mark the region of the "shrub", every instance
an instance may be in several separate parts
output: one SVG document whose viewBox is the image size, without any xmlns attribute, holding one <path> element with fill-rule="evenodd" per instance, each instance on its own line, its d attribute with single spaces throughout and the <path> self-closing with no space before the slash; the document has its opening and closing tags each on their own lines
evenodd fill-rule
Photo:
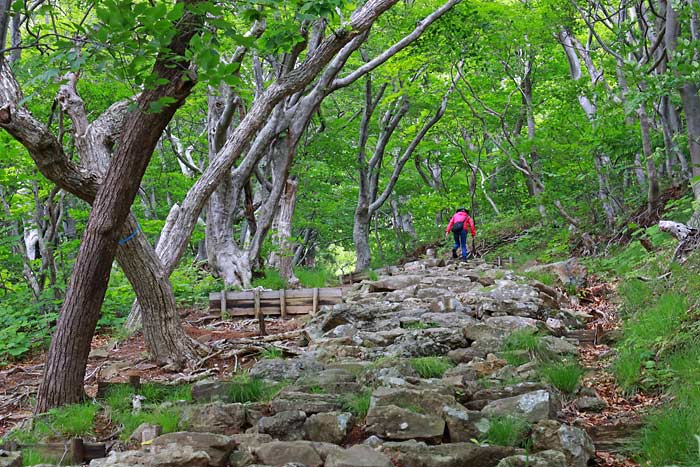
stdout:
<svg viewBox="0 0 700 467">
<path fill-rule="evenodd" d="M 542 374 L 547 381 L 563 393 L 572 394 L 578 387 L 579 381 L 585 371 L 576 363 L 569 363 L 563 362 L 547 366 L 541 369 Z"/>
<path fill-rule="evenodd" d="M 441 378 L 447 370 L 453 367 L 454 363 L 446 357 L 418 357 L 410 360 L 410 364 L 419 375 L 422 378 Z"/>
<path fill-rule="evenodd" d="M 485 435 L 485 441 L 491 444 L 506 446 L 520 446 L 525 442 L 529 429 L 529 425 L 526 420 L 517 417 L 509 416 L 491 419 L 488 431 Z"/>
</svg>

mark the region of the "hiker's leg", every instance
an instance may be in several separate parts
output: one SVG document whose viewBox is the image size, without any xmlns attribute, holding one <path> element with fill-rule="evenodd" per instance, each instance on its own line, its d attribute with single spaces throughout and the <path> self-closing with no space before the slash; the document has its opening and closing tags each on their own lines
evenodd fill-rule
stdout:
<svg viewBox="0 0 700 467">
<path fill-rule="evenodd" d="M 462 260 L 466 260 L 468 252 L 466 243 L 467 235 L 466 229 L 463 229 L 460 233 L 461 246 Z"/>
</svg>

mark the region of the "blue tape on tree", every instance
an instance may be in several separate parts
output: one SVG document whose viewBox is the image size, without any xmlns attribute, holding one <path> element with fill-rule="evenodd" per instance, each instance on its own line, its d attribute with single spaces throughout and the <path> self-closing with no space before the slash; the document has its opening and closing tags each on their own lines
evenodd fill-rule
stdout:
<svg viewBox="0 0 700 467">
<path fill-rule="evenodd" d="M 140 229 L 140 225 L 138 223 L 134 231 L 128 236 L 118 241 L 119 245 L 123 245 L 132 239 L 136 236 Z"/>
</svg>

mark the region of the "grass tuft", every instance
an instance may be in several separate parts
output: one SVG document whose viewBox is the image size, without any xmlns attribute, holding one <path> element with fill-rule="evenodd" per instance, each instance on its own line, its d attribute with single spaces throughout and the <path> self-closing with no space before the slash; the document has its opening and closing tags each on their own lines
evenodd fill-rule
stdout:
<svg viewBox="0 0 700 467">
<path fill-rule="evenodd" d="M 533 359 L 537 359 L 541 361 L 548 361 L 551 357 L 539 334 L 535 330 L 527 329 L 522 329 L 514 332 L 506 337 L 502 346 L 502 356 L 510 365 L 519 366 Z"/>
<path fill-rule="evenodd" d="M 521 418 L 509 416 L 491 419 L 489 429 L 485 435 L 485 441 L 491 444 L 503 446 L 510 446 L 517 447 L 523 445 L 526 440 L 530 428 L 528 422 Z"/>
<path fill-rule="evenodd" d="M 242 375 L 235 378 L 234 379 L 229 390 L 229 400 L 234 403 L 257 402 L 265 402 L 270 400 L 289 383 L 284 382 L 278 383 L 270 383 L 258 378 L 252 378 L 247 375 Z"/>
<path fill-rule="evenodd" d="M 547 382 L 548 382 L 562 392 L 568 394 L 573 394 L 578 387 L 580 378 L 583 376 L 584 372 L 583 368 L 577 363 L 570 363 L 562 362 L 543 367 L 540 371 Z"/>
<path fill-rule="evenodd" d="M 419 375 L 422 378 L 441 378 L 445 372 L 454 366 L 453 362 L 447 358 L 443 357 L 436 357 L 419 357 L 410 359 L 410 364 Z"/>
<path fill-rule="evenodd" d="M 367 390 L 358 394 L 347 394 L 342 397 L 342 405 L 343 409 L 351 413 L 359 420 L 363 420 L 366 416 L 369 409 L 371 398 L 371 392 Z"/>
<path fill-rule="evenodd" d="M 260 353 L 260 357 L 263 359 L 279 359 L 284 357 L 284 354 L 282 350 L 278 348 L 274 347 L 270 347 L 265 349 Z"/>
</svg>

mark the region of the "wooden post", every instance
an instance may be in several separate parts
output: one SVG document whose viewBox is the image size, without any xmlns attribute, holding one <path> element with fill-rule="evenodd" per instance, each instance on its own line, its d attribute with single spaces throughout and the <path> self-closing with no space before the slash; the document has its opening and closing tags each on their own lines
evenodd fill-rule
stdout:
<svg viewBox="0 0 700 467">
<path fill-rule="evenodd" d="M 282 288 L 279 292 L 280 310 L 280 314 L 282 319 L 286 319 L 287 315 L 286 310 L 286 290 Z"/>
<path fill-rule="evenodd" d="M 136 374 L 131 374 L 128 376 L 129 384 L 134 388 L 135 392 L 140 390 L 140 375 Z"/>
<path fill-rule="evenodd" d="M 497 263 L 497 264 L 500 269 L 501 265 L 501 258 L 502 257 L 498 256 Z"/>
<path fill-rule="evenodd" d="M 220 301 L 221 313 L 222 318 L 224 318 L 226 314 L 227 310 L 227 303 L 226 290 L 222 290 L 221 293 Z"/>
<path fill-rule="evenodd" d="M 509 256 L 509 265 L 512 266 L 513 264 L 513 257 L 511 256 Z"/>
<path fill-rule="evenodd" d="M 70 441 L 70 447 L 71 463 L 81 465 L 84 461 L 85 455 L 83 441 L 81 438 L 72 438 Z"/>
<path fill-rule="evenodd" d="M 319 289 L 314 287 L 313 291 L 312 300 L 312 310 L 311 314 L 312 316 L 316 314 L 318 310 L 319 293 Z"/>
<path fill-rule="evenodd" d="M 255 288 L 254 295 L 254 303 L 255 315 L 258 319 L 259 329 L 262 336 L 266 335 L 265 324 L 264 319 L 264 315 L 261 310 L 260 301 L 260 290 Z"/>
</svg>

